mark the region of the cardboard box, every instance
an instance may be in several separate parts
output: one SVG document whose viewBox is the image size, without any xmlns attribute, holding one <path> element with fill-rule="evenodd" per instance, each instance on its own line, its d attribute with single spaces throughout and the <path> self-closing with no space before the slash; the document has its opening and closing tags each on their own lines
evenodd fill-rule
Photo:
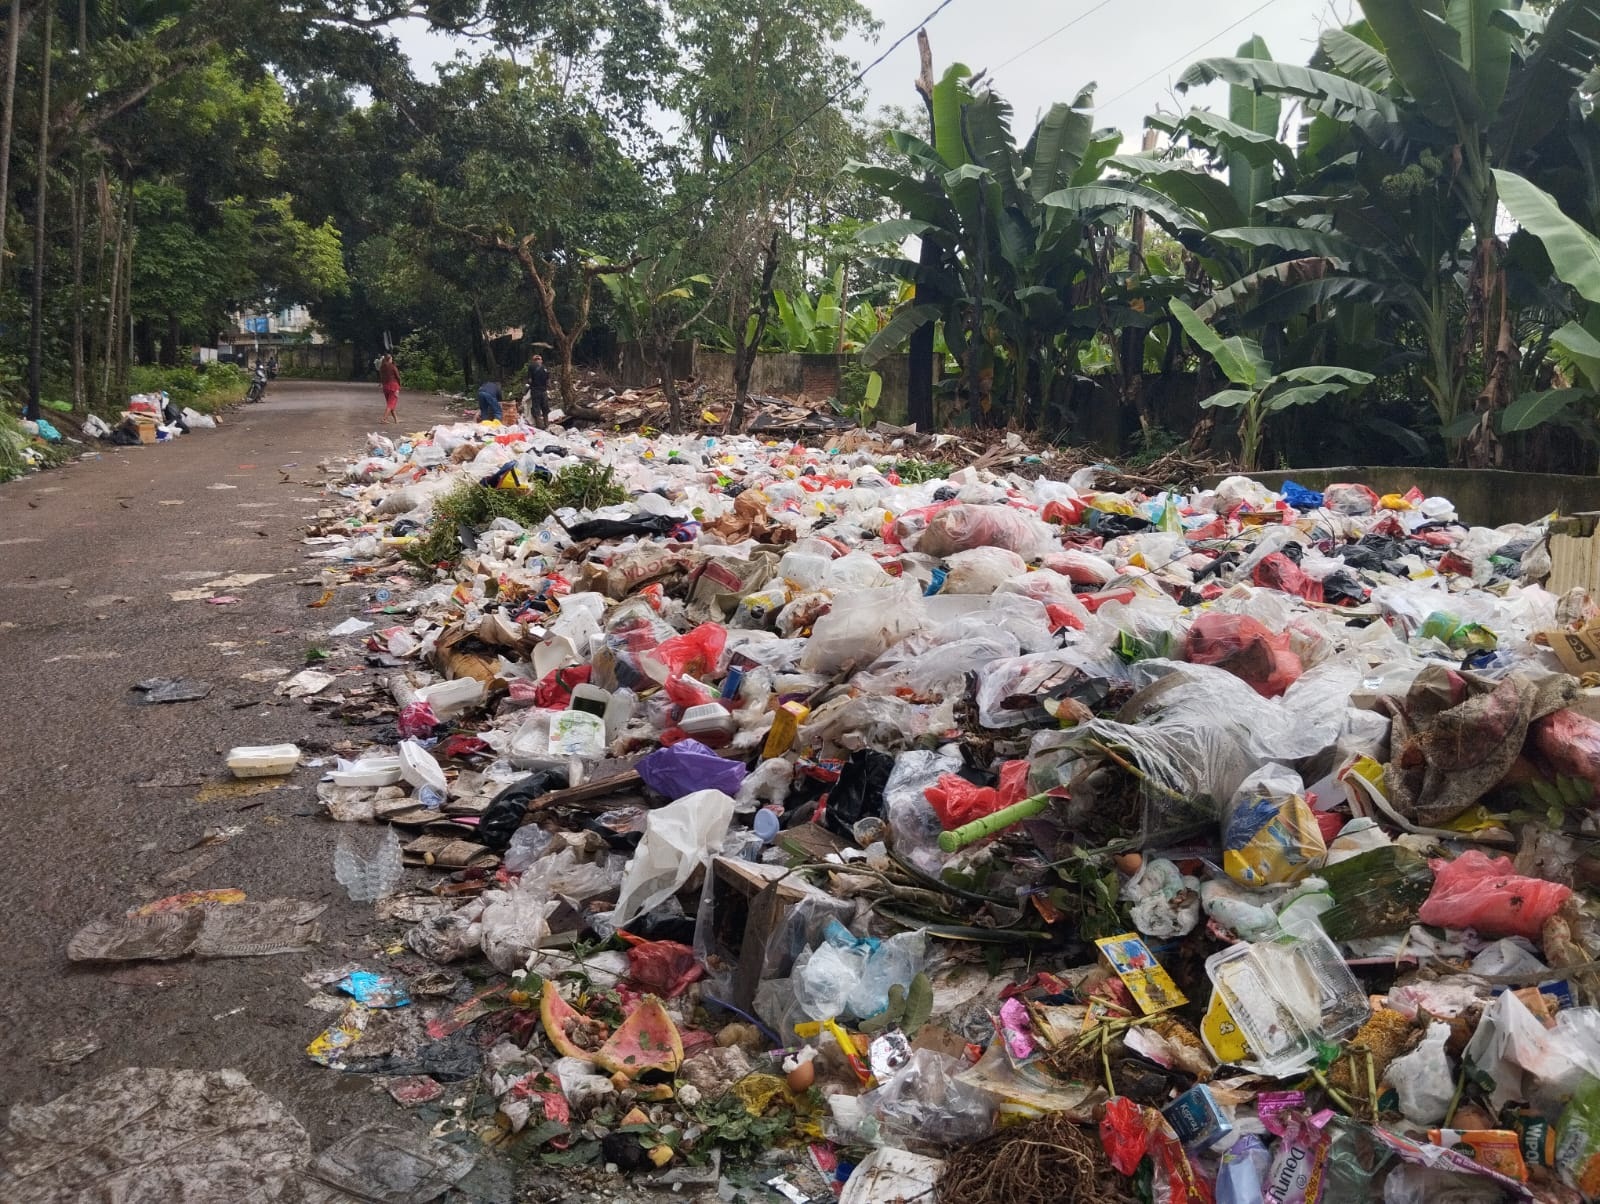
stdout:
<svg viewBox="0 0 1600 1204">
<path fill-rule="evenodd" d="M 1539 638 L 1541 642 L 1547 643 L 1560 661 L 1564 670 L 1570 674 L 1580 677 L 1588 673 L 1600 672 L 1600 622 L 1594 622 L 1579 630 L 1557 630 L 1540 633 Z"/>
</svg>

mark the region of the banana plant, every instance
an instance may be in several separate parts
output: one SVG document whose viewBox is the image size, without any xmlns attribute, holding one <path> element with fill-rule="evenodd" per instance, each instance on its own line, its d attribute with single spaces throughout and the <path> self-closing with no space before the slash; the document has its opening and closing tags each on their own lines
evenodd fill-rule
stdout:
<svg viewBox="0 0 1600 1204">
<path fill-rule="evenodd" d="M 894 168 L 853 164 L 847 170 L 901 215 L 862 232 L 862 241 L 885 252 L 868 265 L 918 285 L 917 301 L 900 306 L 862 352 L 868 365 L 899 348 L 911 333 L 931 321 L 941 322 L 945 340 L 962 367 L 962 386 L 975 422 L 980 420 L 995 400 L 989 382 L 996 379 L 1018 418 L 1024 418 L 1029 396 L 1047 395 L 1051 379 L 1076 359 L 1076 346 L 1092 337 L 1098 325 L 1100 253 L 1087 236 L 1100 218 L 1143 200 L 1170 208 L 1163 198 L 1130 186 L 1098 193 L 1093 190 L 1121 135 L 1093 127 L 1090 90 L 1050 109 L 1020 148 L 1011 133 L 1011 106 L 958 63 L 934 88 L 934 142 L 898 131 L 889 138 L 907 166 Z M 928 266 L 907 257 L 900 249 L 913 237 L 936 248 L 936 262 Z"/>
<path fill-rule="evenodd" d="M 1564 130 L 1570 106 L 1577 104 L 1600 37 L 1600 0 L 1554 0 L 1539 18 L 1507 0 L 1359 0 L 1365 20 L 1323 35 L 1314 67 L 1297 67 L 1244 57 L 1202 60 L 1180 78 L 1180 88 L 1221 81 L 1302 103 L 1311 117 L 1301 141 L 1302 167 L 1321 172 L 1329 195 L 1320 213 L 1312 203 L 1295 220 L 1311 233 L 1334 233 L 1359 246 L 1372 265 L 1401 268 L 1382 280 L 1425 337 L 1429 368 L 1425 378 L 1442 426 L 1448 429 L 1466 404 L 1466 371 L 1459 351 L 1463 337 L 1481 347 L 1483 385 L 1474 407 L 1479 417 L 1464 449 L 1472 464 L 1497 463 L 1500 453 L 1491 416 L 1510 404 L 1519 366 L 1502 242 L 1495 227 L 1499 198 L 1493 170 L 1500 168 L 1566 169 L 1575 156 Z M 1462 311 L 1474 317 L 1464 336 L 1454 323 Z"/>
<path fill-rule="evenodd" d="M 1240 335 L 1224 338 L 1202 320 L 1195 311 L 1180 300 L 1170 301 L 1170 311 L 1196 346 L 1208 354 L 1236 388 L 1219 392 L 1201 402 L 1202 407 L 1239 410 L 1238 430 L 1244 471 L 1257 471 L 1266 422 L 1271 415 L 1294 406 L 1311 404 L 1371 383 L 1375 376 L 1366 372 L 1330 366 L 1299 367 L 1275 373 L 1257 341 Z"/>
<path fill-rule="evenodd" d="M 842 264 L 836 271 L 829 288 L 822 291 L 814 303 L 803 291 L 791 295 L 782 290 L 774 290 L 774 300 L 779 322 L 773 333 L 780 349 L 786 352 L 828 354 L 838 352 L 841 312 L 843 303 L 844 269 Z"/>
</svg>

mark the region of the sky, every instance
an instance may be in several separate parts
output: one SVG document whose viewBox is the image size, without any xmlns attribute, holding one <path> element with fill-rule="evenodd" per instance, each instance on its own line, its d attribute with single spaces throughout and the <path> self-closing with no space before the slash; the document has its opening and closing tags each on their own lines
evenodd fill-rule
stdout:
<svg viewBox="0 0 1600 1204">
<path fill-rule="evenodd" d="M 1071 101 L 1085 83 L 1096 82 L 1097 125 L 1118 127 L 1136 145 L 1145 115 L 1158 107 L 1180 110 L 1192 105 L 1222 108 L 1227 99 L 1222 85 L 1177 97 L 1170 87 L 1188 64 L 1199 58 L 1231 54 L 1254 33 L 1263 36 L 1275 59 L 1306 63 L 1321 27 L 1350 20 L 1351 0 L 954 0 L 927 25 L 937 73 L 956 60 L 975 70 L 988 69 L 995 88 L 1013 104 L 1018 141 L 1024 140 L 1038 116 L 1054 101 Z M 920 69 L 914 37 L 893 52 L 866 77 L 870 105 L 914 108 L 918 101 L 911 84 Z M 938 0 L 862 0 L 882 25 L 876 43 L 863 41 L 843 47 L 864 67 L 935 8 Z M 452 55 L 457 45 L 415 23 L 399 32 L 419 74 Z"/>
</svg>

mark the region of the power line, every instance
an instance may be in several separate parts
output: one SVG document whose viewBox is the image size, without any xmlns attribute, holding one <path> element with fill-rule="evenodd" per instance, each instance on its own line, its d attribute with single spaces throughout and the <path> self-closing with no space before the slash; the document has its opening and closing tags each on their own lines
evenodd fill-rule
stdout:
<svg viewBox="0 0 1600 1204">
<path fill-rule="evenodd" d="M 1184 62 L 1205 48 L 1218 38 L 1250 20 L 1276 2 L 1276 0 L 1266 0 L 1262 4 L 1232 23 L 1208 37 L 1203 41 L 1135 83 L 1113 98 L 1100 103 L 1101 107 L 1108 106 L 1119 101 L 1180 63 Z"/>
<path fill-rule="evenodd" d="M 992 69 L 997 72 L 1033 52 L 1087 18 L 1110 4 L 1113 0 L 1101 0 L 1101 2 L 1037 41 L 1033 43 Z"/>
</svg>

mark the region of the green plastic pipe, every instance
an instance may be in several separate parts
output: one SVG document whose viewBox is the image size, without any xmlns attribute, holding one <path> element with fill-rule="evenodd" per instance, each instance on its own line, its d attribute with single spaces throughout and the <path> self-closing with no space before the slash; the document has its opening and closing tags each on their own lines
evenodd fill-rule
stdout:
<svg viewBox="0 0 1600 1204">
<path fill-rule="evenodd" d="M 1040 794 L 1016 803 L 979 819 L 940 834 L 938 844 L 943 852 L 952 853 L 1025 820 L 1033 817 L 1045 810 L 1050 796 L 1046 794 Z"/>
</svg>

